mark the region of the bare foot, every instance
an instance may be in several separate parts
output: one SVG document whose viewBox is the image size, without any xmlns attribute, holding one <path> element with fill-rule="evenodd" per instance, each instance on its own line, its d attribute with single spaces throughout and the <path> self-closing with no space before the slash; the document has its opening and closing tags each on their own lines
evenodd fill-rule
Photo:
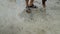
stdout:
<svg viewBox="0 0 60 34">
<path fill-rule="evenodd" d="M 26 10 L 27 13 L 31 13 L 31 10 Z"/>
</svg>

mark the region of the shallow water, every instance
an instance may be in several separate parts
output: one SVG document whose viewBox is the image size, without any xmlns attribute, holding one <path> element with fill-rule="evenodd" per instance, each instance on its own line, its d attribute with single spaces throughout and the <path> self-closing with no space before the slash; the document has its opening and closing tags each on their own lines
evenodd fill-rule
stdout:
<svg viewBox="0 0 60 34">
<path fill-rule="evenodd" d="M 35 0 L 35 3 L 34 1 L 35 5 L 36 5 L 40 8 L 35 10 L 34 11 L 33 9 L 31 13 L 26 13 L 25 9 L 24 11 L 25 7 L 25 1 L 23 0 L 0 0 L 0 34 L 60 34 L 60 1 L 59 3 L 60 0 L 49 0 L 45 3 L 47 3 L 46 11 L 43 11 L 41 4 L 41 0 Z M 23 4 L 23 2 L 24 2 L 24 3 Z"/>
</svg>

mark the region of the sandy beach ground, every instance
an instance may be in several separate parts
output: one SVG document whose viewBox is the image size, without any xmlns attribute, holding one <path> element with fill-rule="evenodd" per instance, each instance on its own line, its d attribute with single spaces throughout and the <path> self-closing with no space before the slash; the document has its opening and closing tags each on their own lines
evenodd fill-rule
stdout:
<svg viewBox="0 0 60 34">
<path fill-rule="evenodd" d="M 46 4 L 47 6 L 46 7 L 46 11 L 43 11 L 41 7 L 42 7 L 41 2 L 41 0 L 35 0 L 34 3 L 36 5 L 41 9 L 33 10 L 32 9 L 32 13 L 28 14 L 29 13 L 26 13 L 24 9 L 25 9 L 25 0 L 0 0 L 0 34 L 60 34 L 60 0 L 47 0 Z M 31 18 L 32 18 L 32 19 L 31 20 Z"/>
</svg>

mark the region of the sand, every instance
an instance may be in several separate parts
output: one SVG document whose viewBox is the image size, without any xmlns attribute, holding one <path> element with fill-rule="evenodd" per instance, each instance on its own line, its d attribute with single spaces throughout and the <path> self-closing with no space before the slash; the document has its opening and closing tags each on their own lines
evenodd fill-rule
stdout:
<svg viewBox="0 0 60 34">
<path fill-rule="evenodd" d="M 29 13 L 26 13 L 24 9 L 25 9 L 25 0 L 0 0 L 0 34 L 60 34 L 60 0 L 47 0 L 46 4 L 47 6 L 46 7 L 46 11 L 43 11 L 41 3 L 41 0 L 35 0 L 34 3 L 36 5 L 40 8 L 36 10 L 32 10 L 32 13 L 28 14 Z"/>
</svg>

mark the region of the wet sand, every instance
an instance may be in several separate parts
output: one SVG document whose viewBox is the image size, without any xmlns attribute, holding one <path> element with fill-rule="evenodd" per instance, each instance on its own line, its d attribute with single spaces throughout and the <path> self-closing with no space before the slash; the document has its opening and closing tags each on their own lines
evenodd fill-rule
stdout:
<svg viewBox="0 0 60 34">
<path fill-rule="evenodd" d="M 32 13 L 29 14 L 25 12 L 27 11 L 23 10 L 25 9 L 25 0 L 0 0 L 0 34 L 60 34 L 60 0 L 49 0 L 45 3 L 47 3 L 46 6 L 47 4 L 46 9 L 46 11 L 43 11 L 41 3 L 41 0 L 35 0 L 35 3 L 34 1 L 35 5 L 36 5 L 40 8 L 36 10 L 32 10 Z"/>
</svg>

